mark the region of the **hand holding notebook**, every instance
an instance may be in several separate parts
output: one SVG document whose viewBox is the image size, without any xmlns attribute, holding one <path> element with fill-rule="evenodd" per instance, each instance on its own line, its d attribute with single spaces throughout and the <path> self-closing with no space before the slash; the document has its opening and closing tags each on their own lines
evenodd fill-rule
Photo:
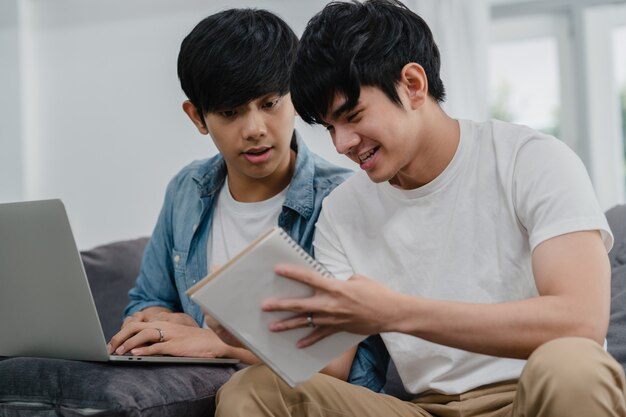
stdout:
<svg viewBox="0 0 626 417">
<path fill-rule="evenodd" d="M 307 348 L 297 349 L 296 343 L 310 332 L 310 328 L 302 328 L 276 333 L 269 330 L 269 323 L 292 316 L 292 313 L 282 311 L 270 312 L 262 312 L 261 307 L 262 302 L 271 298 L 294 298 L 311 297 L 314 293 L 313 289 L 301 283 L 278 276 L 274 271 L 275 265 L 281 263 L 310 267 L 325 275 L 330 276 L 321 265 L 310 256 L 280 228 L 276 227 L 264 234 L 218 270 L 211 274 L 187 291 L 190 297 L 286 382 L 292 387 L 308 379 L 334 359 L 361 341 L 365 336 L 342 332 L 333 335 Z"/>
</svg>

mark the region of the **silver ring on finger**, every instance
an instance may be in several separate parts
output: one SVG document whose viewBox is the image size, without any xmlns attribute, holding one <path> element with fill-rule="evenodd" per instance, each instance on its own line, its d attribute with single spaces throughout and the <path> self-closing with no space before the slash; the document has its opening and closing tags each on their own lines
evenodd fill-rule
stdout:
<svg viewBox="0 0 626 417">
<path fill-rule="evenodd" d="M 313 313 L 308 313 L 306 317 L 307 322 L 307 326 L 311 328 L 315 328 L 316 326 L 313 320 Z"/>
<path fill-rule="evenodd" d="M 163 330 L 159 328 L 155 328 L 159 333 L 159 340 L 158 342 L 160 343 L 164 341 L 164 334 Z"/>
</svg>

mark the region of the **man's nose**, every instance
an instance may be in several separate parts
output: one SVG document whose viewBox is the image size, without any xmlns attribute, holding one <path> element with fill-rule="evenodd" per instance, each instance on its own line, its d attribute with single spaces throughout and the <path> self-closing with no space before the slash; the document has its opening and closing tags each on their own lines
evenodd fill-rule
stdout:
<svg viewBox="0 0 626 417">
<path fill-rule="evenodd" d="M 334 145 L 338 153 L 343 154 L 347 154 L 359 143 L 360 139 L 359 135 L 355 132 L 350 129 L 343 128 L 339 127 L 335 127 L 333 138 Z"/>
<path fill-rule="evenodd" d="M 262 114 L 259 111 L 253 110 L 248 112 L 245 116 L 244 123 L 242 131 L 242 135 L 244 139 L 251 140 L 259 139 L 267 134 L 267 128 Z"/>
</svg>

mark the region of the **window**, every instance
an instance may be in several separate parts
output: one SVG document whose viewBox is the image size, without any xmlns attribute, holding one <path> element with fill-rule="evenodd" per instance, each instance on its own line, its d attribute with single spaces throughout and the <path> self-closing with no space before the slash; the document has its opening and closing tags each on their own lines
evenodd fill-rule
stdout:
<svg viewBox="0 0 626 417">
<path fill-rule="evenodd" d="M 567 22 L 560 15 L 547 15 L 543 16 L 517 17 L 498 19 L 492 25 L 492 39 L 489 51 L 490 71 L 490 111 L 493 118 L 527 125 L 533 128 L 553 135 L 575 148 L 578 140 L 573 129 L 569 128 L 568 121 L 572 119 L 573 111 L 569 97 L 570 92 L 564 82 L 569 78 L 567 47 Z"/>
<path fill-rule="evenodd" d="M 626 0 L 546 0 L 542 2 L 518 0 L 492 0 L 492 19 L 490 53 L 490 105 L 492 117 L 529 125 L 533 128 L 555 135 L 569 145 L 583 160 L 590 175 L 601 206 L 605 210 L 616 204 L 624 203 L 626 198 L 626 52 Z"/>
<path fill-rule="evenodd" d="M 558 137 L 560 136 L 560 115 L 561 107 L 559 95 L 559 68 L 557 44 L 555 37 L 542 37 L 534 39 L 518 41 L 496 43 L 490 49 L 490 111 L 493 118 L 527 125 Z"/>
</svg>

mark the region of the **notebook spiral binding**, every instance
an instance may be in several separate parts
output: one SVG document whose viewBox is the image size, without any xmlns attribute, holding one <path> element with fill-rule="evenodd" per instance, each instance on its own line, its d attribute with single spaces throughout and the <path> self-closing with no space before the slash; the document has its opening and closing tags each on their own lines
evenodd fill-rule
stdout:
<svg viewBox="0 0 626 417">
<path fill-rule="evenodd" d="M 316 271 L 320 273 L 323 277 L 333 278 L 333 275 L 320 263 L 304 250 L 284 229 L 280 228 L 280 234 L 296 251 L 300 256 L 304 258 L 307 263 Z"/>
</svg>

